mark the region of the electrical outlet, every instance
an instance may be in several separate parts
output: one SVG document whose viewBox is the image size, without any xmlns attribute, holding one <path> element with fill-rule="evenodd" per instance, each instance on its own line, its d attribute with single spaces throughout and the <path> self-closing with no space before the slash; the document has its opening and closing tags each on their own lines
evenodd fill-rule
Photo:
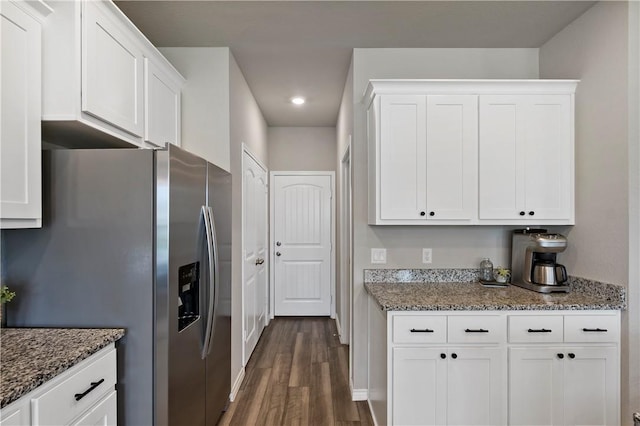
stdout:
<svg viewBox="0 0 640 426">
<path fill-rule="evenodd" d="M 382 248 L 372 248 L 371 251 L 371 263 L 374 264 L 386 264 L 386 249 Z"/>
<path fill-rule="evenodd" d="M 430 248 L 423 248 L 422 251 L 422 263 L 427 264 L 431 264 L 432 262 L 432 249 Z"/>
</svg>

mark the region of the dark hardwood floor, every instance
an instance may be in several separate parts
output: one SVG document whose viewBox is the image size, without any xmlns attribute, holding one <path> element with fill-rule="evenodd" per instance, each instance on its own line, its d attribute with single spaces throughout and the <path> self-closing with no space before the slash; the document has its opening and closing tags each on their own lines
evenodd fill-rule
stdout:
<svg viewBox="0 0 640 426">
<path fill-rule="evenodd" d="M 246 368 L 246 376 L 238 394 L 220 421 L 221 425 L 373 425 L 366 401 L 351 402 L 348 380 L 348 347 L 340 344 L 334 321 L 328 318 L 314 317 L 279 317 L 272 321 L 264 331 Z"/>
</svg>

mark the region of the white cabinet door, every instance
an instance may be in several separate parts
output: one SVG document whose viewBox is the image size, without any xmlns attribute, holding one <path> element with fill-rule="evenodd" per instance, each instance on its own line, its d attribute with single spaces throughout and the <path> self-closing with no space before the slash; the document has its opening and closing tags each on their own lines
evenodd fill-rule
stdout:
<svg viewBox="0 0 640 426">
<path fill-rule="evenodd" d="M 93 407 L 76 421 L 72 423 L 72 426 L 117 426 L 117 404 L 116 391 L 113 391 L 107 396 Z"/>
<path fill-rule="evenodd" d="M 82 111 L 83 111 L 126 131 L 136 136 L 142 136 L 144 128 L 143 81 L 143 51 L 130 37 L 127 30 L 101 2 L 88 1 L 83 3 L 82 30 Z"/>
<path fill-rule="evenodd" d="M 570 209 L 571 205 L 570 201 L 572 182 L 572 157 L 573 152 L 572 135 L 573 123 L 571 119 L 570 105 L 571 97 L 567 95 L 527 95 L 524 102 L 524 148 L 521 152 L 524 158 L 521 163 L 525 167 L 524 179 L 525 208 L 527 216 L 534 220 L 569 219 L 571 215 Z"/>
<path fill-rule="evenodd" d="M 167 142 L 180 146 L 180 132 L 181 114 L 180 103 L 181 97 L 180 86 L 171 79 L 149 58 L 144 58 L 145 70 L 145 141 L 156 146 L 163 146 Z"/>
<path fill-rule="evenodd" d="M 564 354 L 563 348 L 543 347 L 509 348 L 509 402 L 509 425 L 562 425 L 563 411 L 563 359 L 559 358 L 557 354 Z"/>
<path fill-rule="evenodd" d="M 1 1 L 0 6 L 1 81 L 0 86 L 0 228 L 13 228 L 40 227 L 42 215 L 41 188 L 41 128 L 40 124 L 41 108 L 41 27 L 39 23 L 11 2 Z"/>
<path fill-rule="evenodd" d="M 392 373 L 392 419 L 394 425 L 443 425 L 447 423 L 446 417 L 447 413 L 447 348 L 393 348 Z"/>
<path fill-rule="evenodd" d="M 426 220 L 426 97 L 410 95 L 385 95 L 381 97 L 379 156 L 379 173 L 378 177 L 379 185 L 380 220 Z"/>
<path fill-rule="evenodd" d="M 479 219 L 503 219 L 535 222 L 542 220 L 572 220 L 571 197 L 573 180 L 571 99 L 571 95 L 482 95 L 479 101 Z"/>
<path fill-rule="evenodd" d="M 619 386 L 617 361 L 618 357 L 616 347 L 585 347 L 565 347 L 564 370 L 564 392 L 565 412 L 564 425 L 608 425 L 621 424 L 618 416 Z"/>
<path fill-rule="evenodd" d="M 447 425 L 506 425 L 506 381 L 505 352 L 503 348 L 495 347 L 491 348 L 462 347 L 449 349 L 448 365 L 447 406 Z"/>
<path fill-rule="evenodd" d="M 470 220 L 476 217 L 477 181 L 477 95 L 433 95 L 427 97 L 426 148 L 426 183 L 427 220 Z"/>
</svg>

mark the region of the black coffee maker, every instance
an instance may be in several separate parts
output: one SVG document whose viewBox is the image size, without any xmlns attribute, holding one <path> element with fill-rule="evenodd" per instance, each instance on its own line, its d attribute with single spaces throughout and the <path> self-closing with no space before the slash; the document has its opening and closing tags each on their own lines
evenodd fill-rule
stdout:
<svg viewBox="0 0 640 426">
<path fill-rule="evenodd" d="M 542 293 L 561 292 L 567 292 L 571 289 L 566 285 L 567 279 L 566 267 L 556 262 L 557 254 L 563 252 L 567 246 L 567 238 L 560 234 L 547 233 L 546 229 L 527 229 L 513 230 L 511 267 L 512 275 L 512 284 L 518 286 Z"/>
</svg>

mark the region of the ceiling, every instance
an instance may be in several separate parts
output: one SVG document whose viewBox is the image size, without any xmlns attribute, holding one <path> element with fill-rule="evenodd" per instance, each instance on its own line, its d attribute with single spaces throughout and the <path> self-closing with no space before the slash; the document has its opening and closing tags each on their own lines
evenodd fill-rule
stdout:
<svg viewBox="0 0 640 426">
<path fill-rule="evenodd" d="M 335 126 L 340 102 L 353 48 L 538 48 L 595 3 L 589 1 L 182 1 L 116 0 L 121 9 L 156 46 L 167 47 L 195 46 L 230 47 L 258 103 L 269 126 Z M 288 100 L 295 95 L 305 96 L 308 102 L 302 107 L 293 106 Z"/>
</svg>

